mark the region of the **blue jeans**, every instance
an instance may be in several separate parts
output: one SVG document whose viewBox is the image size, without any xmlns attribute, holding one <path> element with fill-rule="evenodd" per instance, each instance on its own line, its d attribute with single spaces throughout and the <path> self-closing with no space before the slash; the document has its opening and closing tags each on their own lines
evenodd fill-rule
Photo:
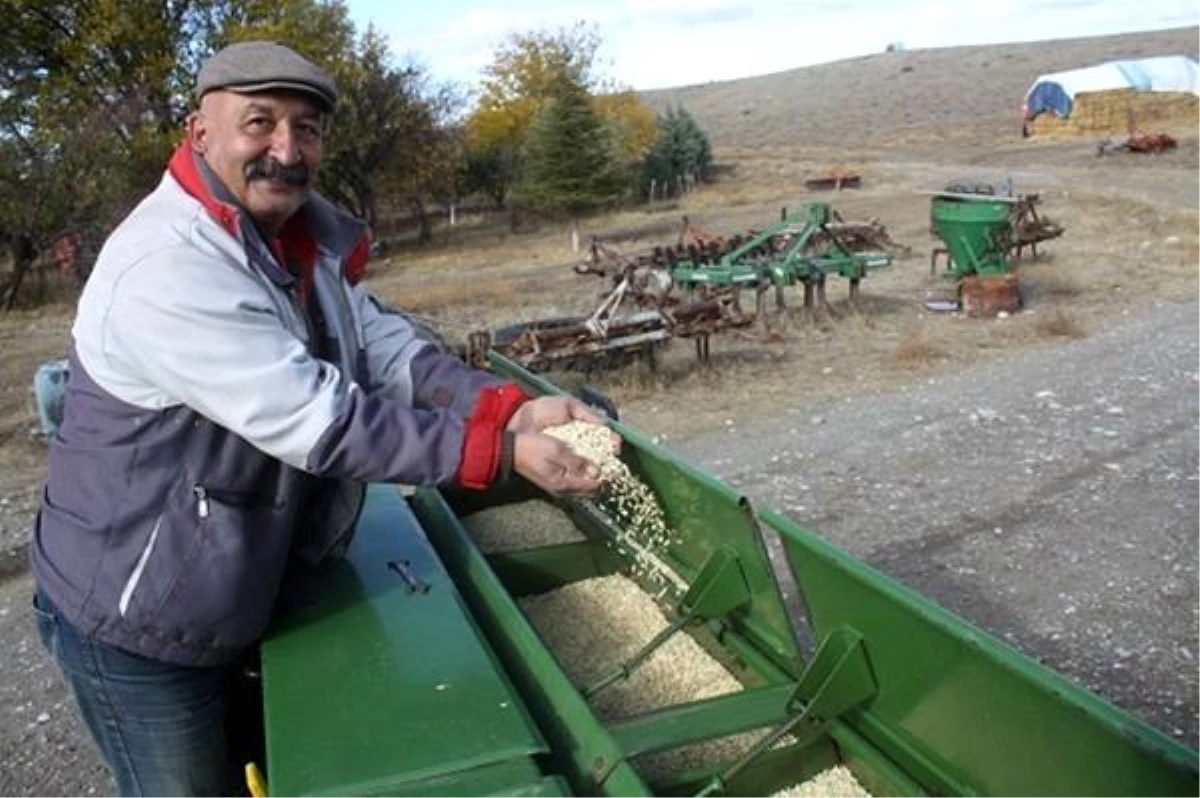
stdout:
<svg viewBox="0 0 1200 798">
<path fill-rule="evenodd" d="M 232 667 L 208 668 L 185 667 L 137 656 L 83 635 L 60 615 L 40 592 L 33 598 L 36 623 L 41 641 L 60 668 L 82 718 L 116 780 L 120 795 L 236 795 L 225 731 Z"/>
</svg>

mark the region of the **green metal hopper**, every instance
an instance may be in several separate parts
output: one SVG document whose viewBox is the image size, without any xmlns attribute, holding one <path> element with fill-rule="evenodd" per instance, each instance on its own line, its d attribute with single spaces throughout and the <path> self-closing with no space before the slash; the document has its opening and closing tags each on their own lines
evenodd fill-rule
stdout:
<svg viewBox="0 0 1200 798">
<path fill-rule="evenodd" d="M 956 279 L 972 275 L 988 276 L 1005 275 L 1009 270 L 1006 255 L 1011 234 L 1010 215 L 1016 199 L 998 196 L 945 193 L 938 193 L 933 196 L 931 203 L 931 222 L 934 233 L 945 243 L 950 258 L 949 275 Z"/>
<path fill-rule="evenodd" d="M 326 573 L 317 592 L 271 634 L 261 648 L 268 783 L 273 794 L 340 795 L 767 795 L 842 763 L 875 795 L 1195 795 L 1200 789 L 1196 753 L 834 547 L 777 513 L 756 508 L 745 497 L 619 422 L 612 422 L 625 441 L 621 458 L 656 496 L 676 537 L 661 556 L 679 582 L 661 593 L 660 606 L 675 619 L 669 634 L 688 634 L 721 657 L 745 689 L 613 721 L 602 720 L 590 698 L 607 684 L 577 685 L 519 606 L 520 599 L 597 576 L 629 571 L 630 564 L 612 543 L 612 523 L 590 499 L 559 503 L 581 533 L 579 540 L 487 555 L 471 540 L 456 496 L 425 489 L 403 497 L 393 486 L 373 486 L 349 556 Z M 748 751 L 667 777 L 649 775 L 640 765 L 646 755 L 750 730 L 772 732 Z M 557 392 L 557 387 L 493 353 L 490 366 L 536 393 Z"/>
</svg>

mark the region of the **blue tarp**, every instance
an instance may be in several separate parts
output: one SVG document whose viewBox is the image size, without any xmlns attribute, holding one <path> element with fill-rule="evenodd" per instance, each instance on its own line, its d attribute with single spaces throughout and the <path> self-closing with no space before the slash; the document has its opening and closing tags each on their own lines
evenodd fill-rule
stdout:
<svg viewBox="0 0 1200 798">
<path fill-rule="evenodd" d="M 1026 99 L 1025 115 L 1027 119 L 1031 119 L 1044 112 L 1051 112 L 1062 118 L 1069 117 L 1072 106 L 1072 100 L 1059 83 L 1046 81 L 1039 83 L 1032 89 Z"/>
<path fill-rule="evenodd" d="M 1051 112 L 1061 117 L 1070 117 L 1076 94 L 1120 89 L 1140 91 L 1187 92 L 1200 95 L 1200 70 L 1195 60 L 1185 56 L 1164 56 L 1133 60 L 1115 60 L 1087 67 L 1039 76 L 1033 83 L 1026 95 L 1024 103 L 1025 118 L 1030 119 L 1044 112 Z"/>
</svg>

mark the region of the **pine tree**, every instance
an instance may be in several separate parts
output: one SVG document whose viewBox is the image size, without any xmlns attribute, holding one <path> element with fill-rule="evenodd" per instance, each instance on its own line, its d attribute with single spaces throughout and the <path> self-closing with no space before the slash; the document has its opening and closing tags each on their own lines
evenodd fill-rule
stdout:
<svg viewBox="0 0 1200 798">
<path fill-rule="evenodd" d="M 683 191 L 685 185 L 705 179 L 708 175 L 712 164 L 712 152 L 707 136 L 683 106 L 669 109 L 658 117 L 658 136 L 644 163 L 644 179 L 647 187 L 653 187 L 656 192 L 662 187 L 665 194 L 673 196 Z"/>
<path fill-rule="evenodd" d="M 555 83 L 549 100 L 534 120 L 524 147 L 524 171 L 516 193 L 518 201 L 546 212 L 565 212 L 575 219 L 584 212 L 619 199 L 622 192 L 621 176 L 614 155 L 610 131 L 594 110 L 587 89 L 577 80 L 563 74 Z"/>
</svg>

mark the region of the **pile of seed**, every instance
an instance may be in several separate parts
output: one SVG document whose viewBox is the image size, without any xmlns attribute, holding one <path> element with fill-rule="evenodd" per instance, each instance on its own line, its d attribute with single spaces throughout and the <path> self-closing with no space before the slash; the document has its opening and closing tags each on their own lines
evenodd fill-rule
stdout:
<svg viewBox="0 0 1200 798">
<path fill-rule="evenodd" d="M 573 683 L 583 690 L 627 660 L 669 623 L 653 599 L 629 578 L 617 575 L 579 581 L 544 594 L 521 598 L 518 603 L 547 646 L 554 652 Z M 636 716 L 661 708 L 739 691 L 743 686 L 687 633 L 680 631 L 623 681 L 617 682 L 595 696 L 591 705 L 599 717 L 609 721 Z M 638 758 L 636 765 L 646 778 L 678 773 L 715 761 L 732 761 L 749 749 L 764 732 L 750 732 Z"/>
<path fill-rule="evenodd" d="M 526 501 L 493 507 L 465 516 L 461 519 L 478 549 L 485 554 L 531 548 L 539 546 L 586 541 L 586 537 L 578 528 L 568 514 L 551 502 L 539 498 Z"/>
<path fill-rule="evenodd" d="M 843 765 L 839 765 L 821 772 L 806 781 L 773 794 L 773 798 L 815 798 L 821 796 L 827 796 L 833 798 L 870 798 L 870 794 L 857 780 L 848 768 Z"/>
<path fill-rule="evenodd" d="M 596 464 L 600 470 L 603 486 L 597 504 L 616 530 L 613 545 L 632 565 L 634 574 L 645 577 L 666 589 L 673 583 L 672 574 L 661 558 L 670 545 L 677 542 L 675 534 L 667 525 L 662 511 L 651 489 L 637 477 L 619 457 L 610 430 L 604 426 L 577 421 L 548 428 L 544 432 L 565 442 L 577 453 Z"/>
</svg>

